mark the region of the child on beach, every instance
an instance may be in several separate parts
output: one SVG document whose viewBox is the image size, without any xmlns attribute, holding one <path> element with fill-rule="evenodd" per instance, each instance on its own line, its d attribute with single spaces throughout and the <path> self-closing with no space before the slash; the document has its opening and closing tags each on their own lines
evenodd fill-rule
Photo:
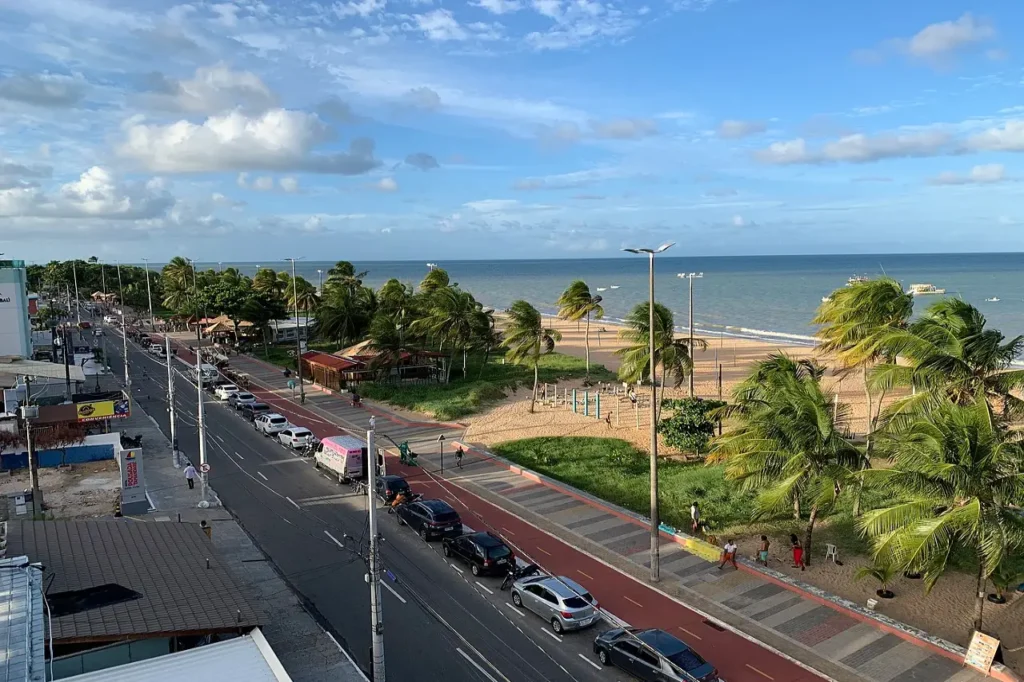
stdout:
<svg viewBox="0 0 1024 682">
<path fill-rule="evenodd" d="M 792 547 L 793 559 L 793 569 L 798 567 L 803 571 L 805 570 L 805 566 L 803 558 L 803 549 L 799 540 L 795 534 L 791 534 L 790 537 Z"/>
<path fill-rule="evenodd" d="M 758 553 L 758 562 L 766 567 L 768 566 L 768 559 L 770 543 L 766 535 L 762 535 Z"/>
</svg>

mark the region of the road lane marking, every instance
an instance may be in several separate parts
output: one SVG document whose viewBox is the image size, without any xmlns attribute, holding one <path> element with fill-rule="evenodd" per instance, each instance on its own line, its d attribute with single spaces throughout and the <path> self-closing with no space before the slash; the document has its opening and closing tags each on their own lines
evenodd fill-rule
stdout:
<svg viewBox="0 0 1024 682">
<path fill-rule="evenodd" d="M 448 563 L 452 568 L 460 573 L 464 574 L 464 570 L 452 563 Z"/>
<path fill-rule="evenodd" d="M 541 631 L 552 638 L 558 642 L 562 642 L 562 638 L 550 631 L 545 628 L 541 628 Z"/>
<path fill-rule="evenodd" d="M 324 530 L 324 532 L 340 549 L 345 549 L 345 546 L 327 530 Z"/>
<path fill-rule="evenodd" d="M 744 665 L 749 668 L 755 672 L 761 675 L 769 680 L 774 680 L 774 678 L 753 666 L 749 664 Z"/>
<path fill-rule="evenodd" d="M 283 520 L 290 525 L 294 525 L 293 523 L 286 518 L 282 517 L 281 516 L 282 520 Z"/>
<path fill-rule="evenodd" d="M 549 556 L 552 556 L 551 553 L 540 547 L 537 547 L 536 550 L 541 552 Z"/>
<path fill-rule="evenodd" d="M 265 481 L 269 481 L 269 479 L 261 472 L 257 471 L 257 475 L 259 475 Z"/>
<path fill-rule="evenodd" d="M 407 603 L 405 599 L 386 582 L 380 579 L 380 584 L 395 596 L 401 603 L 405 604 Z"/>
<path fill-rule="evenodd" d="M 491 682 L 497 682 L 497 680 L 487 672 L 487 671 L 460 648 L 456 648 L 456 651 L 479 672 Z"/>
<path fill-rule="evenodd" d="M 506 532 L 507 534 L 511 535 L 515 535 L 515 533 L 511 530 L 505 527 L 502 527 L 502 530 Z"/>
<path fill-rule="evenodd" d="M 482 584 L 481 582 L 477 581 L 476 583 L 478 587 L 479 587 L 485 591 L 489 594 L 493 595 L 494 593 L 493 591 Z"/>
<path fill-rule="evenodd" d="M 602 670 L 601 666 L 595 663 L 581 653 L 577 655 L 585 662 L 589 665 L 598 670 Z"/>
<path fill-rule="evenodd" d="M 677 626 L 678 628 L 692 637 L 698 640 L 703 640 L 700 636 L 693 632 L 681 626 Z"/>
<path fill-rule="evenodd" d="M 625 599 L 629 601 L 635 605 L 643 609 L 643 605 L 627 596 L 623 595 Z"/>
<path fill-rule="evenodd" d="M 577 572 L 584 576 L 586 578 L 590 580 L 594 580 L 594 578 L 588 574 L 581 570 L 577 569 Z"/>
<path fill-rule="evenodd" d="M 525 614 L 517 608 L 512 604 L 508 602 L 505 602 L 508 607 L 515 613 L 519 616 L 521 617 L 525 617 Z"/>
<path fill-rule="evenodd" d="M 295 508 L 301 510 L 301 509 L 300 505 L 293 500 L 291 498 L 286 496 L 285 499 L 289 501 Z"/>
<path fill-rule="evenodd" d="M 235 452 L 234 454 L 240 459 L 244 460 L 245 458 L 236 451 Z"/>
</svg>

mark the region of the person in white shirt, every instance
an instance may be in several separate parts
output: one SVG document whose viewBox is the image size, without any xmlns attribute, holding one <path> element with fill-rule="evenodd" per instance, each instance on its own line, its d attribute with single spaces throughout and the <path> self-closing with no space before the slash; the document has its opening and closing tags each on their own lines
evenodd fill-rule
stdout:
<svg viewBox="0 0 1024 682">
<path fill-rule="evenodd" d="M 736 562 L 736 557 L 737 546 L 733 540 L 729 539 L 724 546 L 722 559 L 718 568 L 721 570 L 727 562 L 731 562 L 734 568 L 738 570 L 738 566 Z"/>
<path fill-rule="evenodd" d="M 197 474 L 197 472 L 193 465 L 189 462 L 185 468 L 184 473 L 189 489 L 194 489 L 194 480 Z"/>
</svg>

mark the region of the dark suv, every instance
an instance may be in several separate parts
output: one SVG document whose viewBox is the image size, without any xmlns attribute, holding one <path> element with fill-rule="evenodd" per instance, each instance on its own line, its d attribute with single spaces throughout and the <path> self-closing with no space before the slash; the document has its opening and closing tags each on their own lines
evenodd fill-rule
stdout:
<svg viewBox="0 0 1024 682">
<path fill-rule="evenodd" d="M 375 478 L 376 495 L 387 504 L 391 504 L 395 498 L 400 493 L 404 493 L 407 495 L 411 492 L 409 484 L 403 477 L 396 475 L 388 475 Z"/>
<path fill-rule="evenodd" d="M 425 500 L 399 506 L 396 511 L 399 525 L 407 524 L 412 528 L 425 540 L 437 537 L 449 538 L 461 535 L 462 531 L 462 522 L 460 516 L 452 507 L 442 500 Z"/>
<path fill-rule="evenodd" d="M 642 630 L 635 628 L 617 628 L 602 633 L 594 640 L 594 650 L 602 664 L 615 666 L 646 682 L 656 682 L 679 679 L 678 670 L 685 671 L 688 679 L 704 682 L 723 682 L 714 666 L 706 661 L 685 643 L 667 632 L 657 629 Z"/>
<path fill-rule="evenodd" d="M 471 573 L 475 576 L 486 574 L 507 574 L 510 566 L 515 566 L 515 558 L 511 549 L 498 537 L 488 532 L 476 532 L 455 538 L 445 538 L 443 542 L 443 552 L 445 556 L 457 559 L 469 565 Z"/>
<path fill-rule="evenodd" d="M 269 405 L 261 402 L 256 402 L 249 404 L 244 404 L 239 408 L 239 412 L 244 419 L 251 423 L 258 415 L 270 412 L 271 408 Z"/>
</svg>

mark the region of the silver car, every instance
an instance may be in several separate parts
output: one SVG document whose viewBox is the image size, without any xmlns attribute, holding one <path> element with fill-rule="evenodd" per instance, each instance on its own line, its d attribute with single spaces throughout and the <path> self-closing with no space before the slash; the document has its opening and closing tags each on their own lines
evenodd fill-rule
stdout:
<svg viewBox="0 0 1024 682">
<path fill-rule="evenodd" d="M 550 576 L 540 575 L 523 578 L 513 583 L 511 590 L 513 603 L 518 607 L 528 609 L 548 621 L 555 633 L 586 628 L 601 618 L 597 610 L 598 603 L 587 590 L 574 581 L 566 577 L 555 578 Z"/>
</svg>

